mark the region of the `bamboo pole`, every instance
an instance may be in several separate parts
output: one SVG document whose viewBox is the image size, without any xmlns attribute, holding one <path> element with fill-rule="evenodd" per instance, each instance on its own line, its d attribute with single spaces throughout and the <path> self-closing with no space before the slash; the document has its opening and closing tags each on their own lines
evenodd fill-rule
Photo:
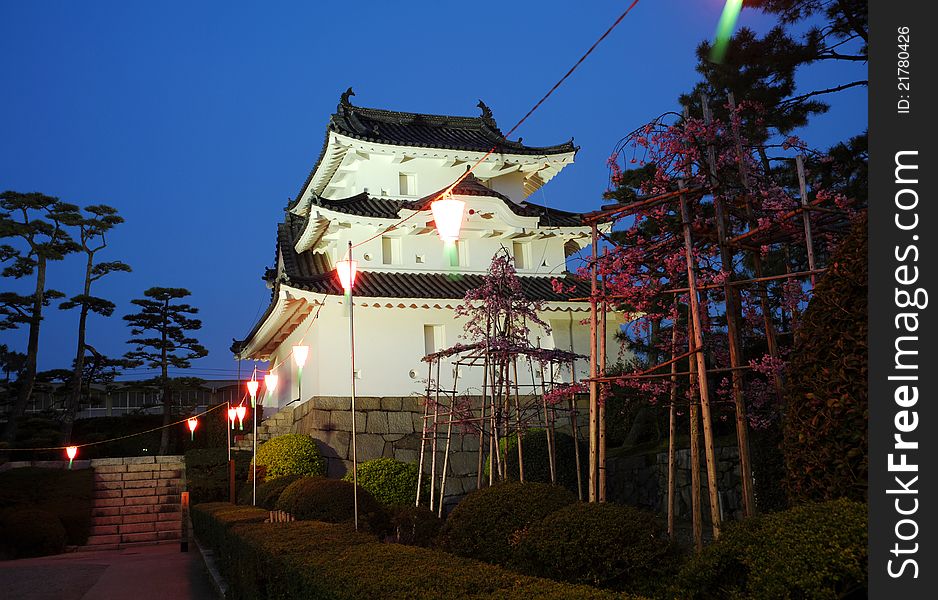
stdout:
<svg viewBox="0 0 938 600">
<path fill-rule="evenodd" d="M 452 425 L 455 413 L 455 406 L 458 377 L 458 365 L 454 366 L 453 387 L 453 392 L 450 403 L 450 409 L 447 427 L 447 434 L 441 478 L 440 495 L 438 509 L 438 517 L 442 518 L 443 505 L 447 476 L 452 435 Z"/>
<path fill-rule="evenodd" d="M 718 193 L 713 193 L 713 199 L 717 229 L 717 237 L 721 260 L 721 270 L 724 276 L 724 285 L 725 313 L 727 325 L 727 335 L 730 365 L 734 370 L 731 375 L 732 387 L 732 395 L 735 407 L 735 424 L 737 437 L 744 516 L 752 516 L 754 512 L 754 499 L 752 487 L 751 464 L 749 451 L 748 418 L 743 392 L 743 372 L 737 369 L 742 361 L 740 346 L 739 325 L 740 315 L 738 290 L 726 284 L 736 275 L 733 266 L 733 254 L 726 242 L 729 217 L 725 210 L 722 196 Z M 712 145 L 708 145 L 707 152 L 708 171 L 711 184 L 715 189 L 717 181 L 715 151 Z M 701 99 L 705 124 L 709 125 L 712 121 L 708 97 L 701 93 Z"/>
<path fill-rule="evenodd" d="M 699 434 L 699 381 L 697 377 L 697 364 L 696 360 L 689 360 L 689 395 L 689 435 L 691 483 L 691 502 L 692 524 L 695 552 L 699 554 L 703 549 L 702 534 L 702 517 L 700 495 L 701 490 L 700 479 Z M 689 345 L 694 338 L 694 325 L 689 313 L 687 322 Z"/>
<path fill-rule="evenodd" d="M 434 503 L 436 491 L 436 468 L 438 449 L 438 442 L 439 434 L 438 430 L 439 410 L 440 378 L 440 366 L 443 359 L 437 359 L 436 364 L 436 376 L 435 397 L 433 413 L 433 436 L 431 446 L 431 479 L 430 502 L 429 507 L 432 512 L 435 506 Z"/>
<path fill-rule="evenodd" d="M 598 499 L 601 503 L 606 502 L 606 406 L 605 397 L 599 398 L 598 415 L 599 426 L 598 437 L 598 469 L 599 473 L 598 486 Z M 605 275 L 601 281 L 601 292 L 603 296 L 600 317 L 600 329 L 597 342 L 597 347 L 599 359 L 599 372 L 605 375 L 607 362 L 606 349 L 606 333 L 608 305 L 605 297 L 606 285 Z M 604 248 L 603 257 L 607 257 L 609 248 Z M 605 392 L 608 387 L 604 385 L 600 388 Z"/>
<path fill-rule="evenodd" d="M 517 445 L 519 468 L 519 479 L 523 484 L 524 480 L 524 467 L 523 462 L 522 439 L 523 436 L 521 410 L 519 395 L 518 384 L 517 357 L 513 358 L 514 393 Z"/>
<path fill-rule="evenodd" d="M 815 260 L 813 239 L 810 218 L 810 213 L 807 209 L 808 203 L 803 155 L 797 155 L 795 158 L 799 184 L 801 205 L 804 210 L 803 217 L 805 240 L 809 270 L 813 272 L 815 269 Z M 811 280 L 812 290 L 816 284 L 815 276 L 812 273 Z"/>
<path fill-rule="evenodd" d="M 488 371 L 488 354 L 486 351 L 483 367 L 483 372 L 482 395 L 480 413 L 479 447 L 478 452 L 477 477 L 477 489 L 481 489 L 483 480 L 485 438 L 486 414 L 487 389 Z"/>
<path fill-rule="evenodd" d="M 597 307 L 598 281 L 597 283 L 598 237 L 597 224 L 592 224 L 591 229 L 591 245 L 590 284 L 591 288 L 590 305 L 590 364 L 589 401 L 589 438 L 588 501 L 592 503 L 597 501 L 597 475 L 598 433 L 598 383 L 592 379 L 598 376 L 597 337 L 598 322 Z"/>
<path fill-rule="evenodd" d="M 676 486 L 675 469 L 676 447 L 676 403 L 678 390 L 677 385 L 677 362 L 671 362 L 671 381 L 669 415 L 668 471 L 667 520 L 668 533 L 669 539 L 674 539 L 675 497 Z M 672 325 L 671 356 L 676 352 L 677 336 L 677 312 Z"/>
<path fill-rule="evenodd" d="M 703 352 L 696 352 L 697 375 L 700 399 L 700 409 L 703 426 L 704 444 L 708 478 L 708 488 L 711 511 L 711 521 L 714 539 L 719 539 L 721 524 L 719 509 L 719 501 L 716 477 L 716 461 L 710 409 L 709 388 L 707 380 L 707 368 Z M 693 243 L 686 196 L 680 196 L 680 206 L 685 245 L 685 258 L 687 267 L 691 316 L 690 322 L 693 326 L 693 343 L 696 348 L 703 348 L 703 339 L 699 313 L 699 299 L 697 293 L 696 266 L 693 251 Z M 683 180 L 679 184 L 683 188 Z"/>
<path fill-rule="evenodd" d="M 429 412 L 430 395 L 432 378 L 432 360 L 428 364 L 428 373 L 426 398 L 422 423 L 421 443 L 418 473 L 417 489 L 415 506 L 419 507 L 423 477 L 425 458 Z"/>
</svg>

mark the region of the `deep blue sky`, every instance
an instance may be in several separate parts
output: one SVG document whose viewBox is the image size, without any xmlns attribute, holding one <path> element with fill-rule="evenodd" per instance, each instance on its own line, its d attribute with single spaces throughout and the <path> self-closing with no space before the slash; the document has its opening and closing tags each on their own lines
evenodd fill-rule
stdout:
<svg viewBox="0 0 938 600">
<path fill-rule="evenodd" d="M 0 190 L 40 191 L 80 205 L 102 202 L 116 207 L 128 221 L 114 232 L 101 259 L 128 261 L 135 272 L 109 276 L 95 291 L 119 304 L 113 319 L 92 318 L 88 341 L 112 357 L 127 351 L 128 330 L 120 316 L 130 311 L 129 301 L 153 285 L 187 287 L 200 310 L 204 328 L 197 334 L 211 354 L 196 363 L 195 374 L 208 378 L 234 374 L 236 365 L 227 349 L 233 337 L 242 338 L 270 300 L 260 275 L 273 260 L 275 227 L 289 198 L 295 195 L 321 150 L 325 127 L 342 91 L 353 85 L 356 104 L 417 112 L 476 115 L 478 98 L 484 99 L 506 132 L 628 5 L 627 1 L 578 2 L 540 0 L 492 3 L 394 2 L 319 3 L 163 2 L 5 2 L 0 5 L 0 87 Z M 643 0 L 565 85 L 517 132 L 528 144 L 547 145 L 574 138 L 581 148 L 575 162 L 532 200 L 571 211 L 597 208 L 607 181 L 606 158 L 622 135 L 664 111 L 675 109 L 677 97 L 696 82 L 694 48 L 714 32 L 723 0 Z M 866 90 L 860 88 L 838 95 L 834 109 L 801 135 L 815 147 L 825 147 L 866 128 Z M 40 369 L 67 367 L 73 356 L 77 314 L 50 308 L 42 329 Z M 73 257 L 50 270 L 49 286 L 75 295 L 80 285 L 81 259 Z M 817 81 L 846 80 L 839 66 L 814 68 L 802 74 L 805 89 Z M 763 31 L 773 24 L 772 18 L 746 9 L 739 23 Z M 25 332 L 0 332 L 0 342 L 25 351 Z M 5 289 L 23 287 L 3 279 Z"/>
</svg>

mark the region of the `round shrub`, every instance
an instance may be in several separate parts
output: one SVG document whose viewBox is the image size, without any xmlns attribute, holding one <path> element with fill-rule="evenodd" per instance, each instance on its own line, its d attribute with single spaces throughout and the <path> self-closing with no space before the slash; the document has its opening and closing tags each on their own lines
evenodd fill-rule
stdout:
<svg viewBox="0 0 938 600">
<path fill-rule="evenodd" d="M 497 564 L 514 565 L 514 548 L 523 530 L 555 511 L 576 501 L 576 497 L 569 491 L 559 486 L 539 483 L 505 482 L 470 493 L 451 512 L 443 529 L 441 540 L 445 549 L 451 553 Z"/>
<path fill-rule="evenodd" d="M 740 597 L 753 598 L 810 598 L 829 599 L 849 597 L 866 598 L 867 564 L 867 508 L 865 504 L 843 499 L 821 503 L 805 504 L 789 510 L 751 518 L 741 522 L 728 524 L 718 542 L 706 547 L 700 555 L 688 562 L 678 575 L 673 596 L 684 598 Z"/>
<path fill-rule="evenodd" d="M 271 439 L 258 447 L 256 458 L 256 463 L 259 469 L 263 469 L 264 478 L 274 478 L 289 475 L 301 475 L 326 476 L 326 463 L 315 442 L 310 436 L 301 434 L 286 434 Z"/>
<path fill-rule="evenodd" d="M 519 566 L 527 573 L 562 581 L 643 592 L 661 577 L 672 555 L 669 543 L 663 539 L 653 514 L 630 506 L 578 502 L 559 509 L 529 527 L 521 539 L 518 549 Z"/>
<path fill-rule="evenodd" d="M 274 510 L 277 502 L 283 491 L 290 485 L 302 477 L 301 475 L 289 475 L 273 478 L 269 478 L 257 484 L 256 493 L 256 506 L 270 510 Z M 252 502 L 254 491 L 250 482 L 242 487 L 237 503 L 244 505 L 250 505 Z"/>
<path fill-rule="evenodd" d="M 302 477 L 289 485 L 282 491 L 275 505 L 275 509 L 286 511 L 299 520 L 313 520 L 334 523 L 348 522 L 354 520 L 354 509 L 353 484 L 341 480 L 325 479 L 317 477 Z M 359 523 L 367 525 L 368 529 L 376 533 L 382 533 L 387 530 L 387 515 L 382 507 L 371 494 L 358 486 L 358 503 Z"/>
<path fill-rule="evenodd" d="M 401 462 L 391 458 L 383 457 L 363 462 L 358 467 L 358 485 L 372 494 L 376 500 L 386 506 L 407 506 L 415 504 L 418 478 L 418 465 L 414 463 Z M 353 476 L 351 471 L 344 476 L 345 481 L 352 482 Z M 428 494 L 428 485 L 425 479 L 422 486 L 424 495 Z"/>
<path fill-rule="evenodd" d="M 392 510 L 390 519 L 391 533 L 391 541 L 402 544 L 426 547 L 431 547 L 435 545 L 443 523 L 436 514 L 424 506 L 417 507 L 412 506 L 396 507 Z"/>
<path fill-rule="evenodd" d="M 65 551 L 66 535 L 65 529 L 58 517 L 50 512 L 40 509 L 22 508 L 5 511 L 0 519 L 0 526 L 3 532 L 3 540 L 0 552 L 10 558 L 22 558 L 57 554 Z"/>
<path fill-rule="evenodd" d="M 524 478 L 526 482 L 551 483 L 547 431 L 543 429 L 529 429 L 522 434 L 522 450 L 524 465 Z M 556 483 L 575 493 L 577 492 L 576 451 L 574 438 L 568 434 L 556 431 L 554 435 L 556 466 Z M 516 480 L 521 478 L 518 466 L 517 433 L 513 434 L 501 439 L 499 444 L 506 462 L 508 477 Z M 587 461 L 587 450 L 581 442 L 580 452 L 582 472 L 585 484 Z M 486 457 L 483 474 L 488 477 L 488 459 Z"/>
</svg>

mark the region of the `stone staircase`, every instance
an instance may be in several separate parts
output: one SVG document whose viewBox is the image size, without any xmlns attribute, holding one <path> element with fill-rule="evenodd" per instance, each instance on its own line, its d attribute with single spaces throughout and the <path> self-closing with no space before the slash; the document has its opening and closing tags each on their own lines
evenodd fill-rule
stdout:
<svg viewBox="0 0 938 600">
<path fill-rule="evenodd" d="M 94 470 L 94 495 L 92 505 L 92 525 L 87 544 L 79 550 L 118 549 L 129 545 L 179 541 L 181 537 L 182 514 L 181 507 L 181 493 L 185 486 L 185 472 L 183 456 L 154 456 L 91 460 L 91 466 Z"/>
<path fill-rule="evenodd" d="M 258 445 L 259 445 L 276 436 L 292 433 L 294 406 L 290 406 L 281 409 L 271 417 L 265 419 L 257 425 Z M 254 433 L 246 433 L 248 434 L 236 437 L 233 448 L 239 450 L 253 450 Z"/>
</svg>

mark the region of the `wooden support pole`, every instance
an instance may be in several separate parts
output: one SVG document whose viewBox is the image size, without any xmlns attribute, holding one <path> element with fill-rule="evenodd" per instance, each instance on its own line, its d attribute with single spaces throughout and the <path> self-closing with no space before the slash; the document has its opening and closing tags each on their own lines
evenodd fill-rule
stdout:
<svg viewBox="0 0 938 600">
<path fill-rule="evenodd" d="M 696 352 L 697 377 L 700 399 L 700 410 L 703 427 L 704 441 L 704 449 L 707 467 L 709 496 L 711 511 L 711 520 L 714 539 L 719 539 L 721 523 L 716 473 L 716 463 L 710 406 L 709 390 L 704 352 Z M 690 322 L 693 327 L 693 343 L 696 348 L 703 348 L 703 339 L 700 321 L 695 261 L 693 251 L 693 242 L 686 196 L 680 196 L 680 205 L 685 247 L 685 254 L 690 292 Z M 683 181 L 679 184 L 683 187 Z"/>
<path fill-rule="evenodd" d="M 591 286 L 590 309 L 590 364 L 589 401 L 589 442 L 588 495 L 588 502 L 597 502 L 597 477 L 598 433 L 598 384 L 594 379 L 598 374 L 597 338 L 598 326 L 597 301 L 598 289 L 597 272 L 598 250 L 598 227 L 594 223 L 591 227 L 591 264 L 590 268 Z"/>
<path fill-rule="evenodd" d="M 235 462 L 233 459 L 229 459 L 228 464 L 229 495 L 229 501 L 233 504 L 235 504 L 237 500 L 236 495 L 236 475 Z"/>
<path fill-rule="evenodd" d="M 430 395 L 432 382 L 432 359 L 428 364 L 427 392 L 425 400 L 424 413 L 422 421 L 421 439 L 416 496 L 415 506 L 419 507 L 420 503 L 420 492 L 422 488 L 427 437 L 428 422 L 429 416 Z"/>
<path fill-rule="evenodd" d="M 668 538 L 674 540 L 675 499 L 676 485 L 676 425 L 677 376 L 676 374 L 678 366 L 676 361 L 671 363 L 671 382 L 669 412 L 668 464 L 667 518 Z M 673 358 L 676 350 L 678 326 L 677 319 L 676 311 L 672 327 L 671 353 Z"/>
<path fill-rule="evenodd" d="M 742 364 L 739 330 L 740 315 L 738 290 L 728 284 L 735 274 L 733 266 L 733 254 L 726 242 L 729 217 L 725 210 L 723 199 L 719 193 L 714 192 L 713 197 L 719 249 L 721 257 L 721 269 L 724 279 L 725 314 L 727 325 L 727 334 L 730 365 L 733 369 L 731 377 L 732 383 L 732 395 L 735 407 L 735 419 L 740 467 L 741 485 L 744 516 L 754 515 L 754 503 L 749 448 L 747 411 L 743 394 L 743 372 L 737 368 Z M 711 185 L 716 189 L 716 163 L 714 148 L 710 145 L 707 152 L 708 169 Z M 708 98 L 705 94 L 701 94 L 704 121 L 708 126 L 712 121 Z"/>
<path fill-rule="evenodd" d="M 700 483 L 699 430 L 700 417 L 699 404 L 699 391 L 697 375 L 697 361 L 692 358 L 689 362 L 689 437 L 690 462 L 691 478 L 691 499 L 692 527 L 696 553 L 700 553 L 703 547 L 702 534 L 701 487 Z M 693 322 L 689 313 L 687 325 L 689 346 L 694 338 Z"/>
<path fill-rule="evenodd" d="M 605 398 L 600 398 L 598 405 L 598 489 L 597 493 L 599 502 L 606 502 L 606 405 Z M 599 359 L 599 373 L 606 375 L 606 333 L 608 305 L 605 296 L 606 288 L 604 276 L 601 282 L 601 289 L 603 297 L 600 315 L 600 327 L 597 342 L 597 351 Z M 604 248 L 603 255 L 604 259 L 608 254 L 608 248 Z M 603 385 L 600 389 L 606 391 L 607 387 Z"/>
<path fill-rule="evenodd" d="M 804 209 L 803 214 L 803 218 L 806 248 L 809 270 L 813 272 L 815 269 L 815 260 L 812 230 L 810 219 L 810 213 L 807 209 L 808 203 L 803 155 L 797 155 L 795 158 L 800 191 L 801 204 Z M 815 276 L 812 273 L 811 278 L 812 290 L 816 284 Z"/>
</svg>

